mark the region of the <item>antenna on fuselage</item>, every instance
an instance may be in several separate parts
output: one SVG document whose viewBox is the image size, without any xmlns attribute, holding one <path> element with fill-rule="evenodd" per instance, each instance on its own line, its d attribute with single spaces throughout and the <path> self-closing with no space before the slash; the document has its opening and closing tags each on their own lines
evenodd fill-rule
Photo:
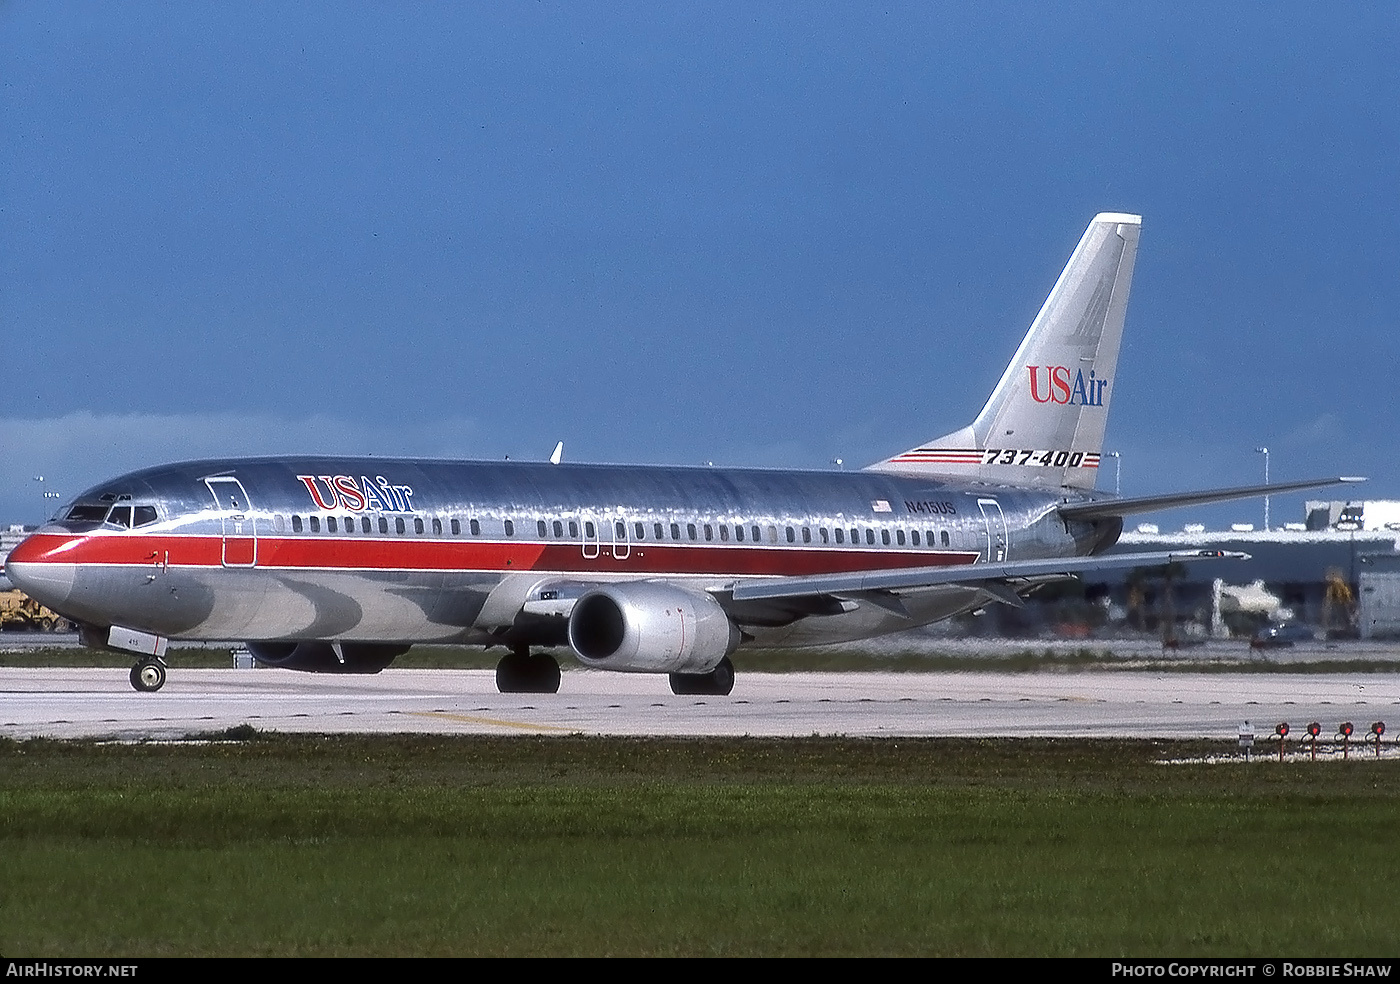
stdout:
<svg viewBox="0 0 1400 984">
<path fill-rule="evenodd" d="M 559 441 L 556 445 L 549 459 L 551 464 L 559 464 L 562 458 L 563 446 L 563 442 Z"/>
</svg>

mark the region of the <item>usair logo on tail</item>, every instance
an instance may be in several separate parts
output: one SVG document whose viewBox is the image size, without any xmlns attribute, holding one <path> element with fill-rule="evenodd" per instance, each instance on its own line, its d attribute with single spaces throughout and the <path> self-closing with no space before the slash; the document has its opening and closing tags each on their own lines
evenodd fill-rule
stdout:
<svg viewBox="0 0 1400 984">
<path fill-rule="evenodd" d="M 1071 369 L 1062 366 L 1028 366 L 1031 395 L 1034 402 L 1092 406 L 1103 406 L 1103 391 L 1108 387 L 1109 379 L 1096 379 L 1092 368 L 1086 378 L 1082 370 L 1075 371 L 1071 380 Z M 1043 390 L 1040 377 L 1043 370 L 1045 380 Z"/>
</svg>

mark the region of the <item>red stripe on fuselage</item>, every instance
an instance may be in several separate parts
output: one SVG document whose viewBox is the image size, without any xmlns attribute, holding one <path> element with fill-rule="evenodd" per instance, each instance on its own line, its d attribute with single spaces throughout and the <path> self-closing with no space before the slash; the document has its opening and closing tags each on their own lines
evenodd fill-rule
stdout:
<svg viewBox="0 0 1400 984">
<path fill-rule="evenodd" d="M 708 544 L 685 545 L 638 541 L 614 550 L 610 543 L 599 544 L 596 556 L 585 556 L 581 544 L 360 537 L 257 537 L 257 567 L 300 570 L 535 571 L 624 574 L 712 574 L 792 576 L 871 570 L 884 570 L 972 563 L 976 553 L 895 548 L 724 545 Z M 103 533 L 98 535 L 35 534 L 16 547 L 10 557 L 11 562 L 192 567 L 224 567 L 223 538 L 216 536 Z"/>
</svg>

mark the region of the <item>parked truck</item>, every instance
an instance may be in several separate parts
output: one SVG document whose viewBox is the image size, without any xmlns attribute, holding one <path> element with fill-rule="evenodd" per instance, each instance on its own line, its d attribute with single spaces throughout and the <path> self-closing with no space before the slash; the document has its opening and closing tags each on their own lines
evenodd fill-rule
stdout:
<svg viewBox="0 0 1400 984">
<path fill-rule="evenodd" d="M 16 589 L 0 591 L 0 630 L 11 631 L 71 631 L 73 627 L 66 619 Z"/>
</svg>

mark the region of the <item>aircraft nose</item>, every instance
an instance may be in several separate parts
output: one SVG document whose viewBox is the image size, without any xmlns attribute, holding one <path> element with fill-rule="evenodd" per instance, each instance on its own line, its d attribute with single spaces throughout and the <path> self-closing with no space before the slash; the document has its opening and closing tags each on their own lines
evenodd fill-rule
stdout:
<svg viewBox="0 0 1400 984">
<path fill-rule="evenodd" d="M 76 565 L 51 558 L 48 544 L 33 536 L 23 541 L 12 550 L 5 564 L 5 572 L 13 584 L 31 598 L 50 608 L 61 606 L 72 592 L 76 575 Z"/>
</svg>

